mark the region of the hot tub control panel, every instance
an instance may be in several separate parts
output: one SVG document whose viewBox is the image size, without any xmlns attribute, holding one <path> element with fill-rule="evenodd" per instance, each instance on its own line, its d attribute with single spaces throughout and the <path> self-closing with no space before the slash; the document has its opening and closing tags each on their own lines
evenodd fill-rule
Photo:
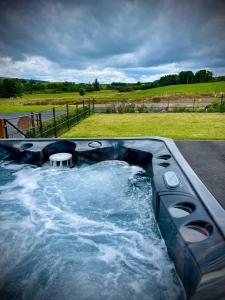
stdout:
<svg viewBox="0 0 225 300">
<path fill-rule="evenodd" d="M 165 172 L 163 176 L 164 178 L 165 183 L 167 186 L 167 187 L 171 188 L 175 188 L 179 186 L 180 182 L 175 172 L 173 171 L 168 171 L 166 172 Z"/>
</svg>

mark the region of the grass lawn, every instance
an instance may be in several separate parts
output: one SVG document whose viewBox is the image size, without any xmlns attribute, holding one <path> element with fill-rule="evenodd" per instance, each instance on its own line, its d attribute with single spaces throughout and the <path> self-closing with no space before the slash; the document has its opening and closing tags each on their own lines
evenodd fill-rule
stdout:
<svg viewBox="0 0 225 300">
<path fill-rule="evenodd" d="M 219 95 L 220 92 L 225 92 L 225 81 L 221 82 L 202 83 L 194 84 L 188 84 L 166 86 L 162 87 L 144 90 L 140 90 L 128 92 L 121 93 L 115 90 L 103 90 L 96 92 L 86 93 L 83 97 L 77 92 L 71 93 L 49 94 L 26 94 L 21 97 L 16 98 L 12 99 L 0 99 L 0 105 L 18 104 L 22 105 L 25 103 L 40 105 L 62 104 L 68 102 L 72 102 L 86 100 L 94 98 L 97 103 L 104 103 L 116 101 L 124 101 L 122 100 L 136 101 L 148 98 L 149 97 L 175 94 L 206 95 L 212 95 L 212 98 L 215 92 Z"/>
<path fill-rule="evenodd" d="M 140 114 L 137 113 L 133 114 L 95 114 L 86 119 L 66 133 L 61 136 L 67 138 L 90 137 L 123 137 L 154 136 L 169 137 L 175 139 L 225 139 L 225 114 L 217 113 L 150 113 Z"/>
</svg>

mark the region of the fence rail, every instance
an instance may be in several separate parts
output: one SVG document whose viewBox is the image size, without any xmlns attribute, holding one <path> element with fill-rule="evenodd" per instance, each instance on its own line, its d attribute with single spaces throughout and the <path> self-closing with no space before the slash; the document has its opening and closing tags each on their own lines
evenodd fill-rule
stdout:
<svg viewBox="0 0 225 300">
<path fill-rule="evenodd" d="M 217 112 L 215 111 L 221 112 L 225 112 L 225 98 L 222 93 L 220 98 L 208 100 L 199 98 L 180 99 L 182 100 L 177 99 L 173 99 L 161 100 L 160 98 L 156 98 L 150 101 L 144 99 L 141 101 L 131 101 L 133 100 L 128 101 L 108 102 L 107 104 L 95 103 L 95 112 L 103 113 L 105 112 L 109 113 L 112 112 L 186 112 Z"/>
<path fill-rule="evenodd" d="M 52 109 L 35 113 L 34 111 L 29 114 L 20 115 L 15 117 L 9 118 L 0 119 L 0 138 L 18 138 L 23 137 L 28 138 L 57 137 L 61 134 L 65 132 L 85 118 L 91 115 L 94 111 L 94 102 L 89 101 L 87 102 L 83 101 L 72 105 L 67 104 L 63 106 L 52 107 Z"/>
</svg>

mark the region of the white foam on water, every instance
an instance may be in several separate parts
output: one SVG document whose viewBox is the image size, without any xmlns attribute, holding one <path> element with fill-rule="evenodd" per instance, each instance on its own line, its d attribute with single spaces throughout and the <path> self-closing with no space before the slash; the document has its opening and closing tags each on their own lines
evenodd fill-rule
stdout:
<svg viewBox="0 0 225 300">
<path fill-rule="evenodd" d="M 183 288 L 177 278 L 174 266 L 167 254 L 165 243 L 161 237 L 155 220 L 151 202 L 152 198 L 151 179 L 144 175 L 144 170 L 136 166 L 131 166 L 124 162 L 116 161 L 106 161 L 97 164 L 70 169 L 45 167 L 35 168 L 28 165 L 0 164 L 0 176 L 4 176 L 4 172 L 11 172 L 11 180 L 0 187 L 0 299 L 72 299 L 88 299 L 93 300 L 110 299 L 125 300 L 129 299 L 168 300 L 185 299 Z"/>
</svg>

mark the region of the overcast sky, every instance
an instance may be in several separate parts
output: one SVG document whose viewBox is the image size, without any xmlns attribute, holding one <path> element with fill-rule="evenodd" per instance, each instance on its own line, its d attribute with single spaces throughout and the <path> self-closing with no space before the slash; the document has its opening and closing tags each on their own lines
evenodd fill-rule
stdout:
<svg viewBox="0 0 225 300">
<path fill-rule="evenodd" d="M 181 70 L 195 70 L 205 68 L 212 70 L 216 75 L 225 74 L 225 0 L 82 0 L 78 1 L 54 0 L 33 1 L 29 0 L 0 0 L 0 76 L 5 76 L 55 81 L 62 81 L 89 82 L 97 78 L 102 82 L 125 81 L 123 82 L 152 81 L 165 74 L 177 73 Z"/>
</svg>

